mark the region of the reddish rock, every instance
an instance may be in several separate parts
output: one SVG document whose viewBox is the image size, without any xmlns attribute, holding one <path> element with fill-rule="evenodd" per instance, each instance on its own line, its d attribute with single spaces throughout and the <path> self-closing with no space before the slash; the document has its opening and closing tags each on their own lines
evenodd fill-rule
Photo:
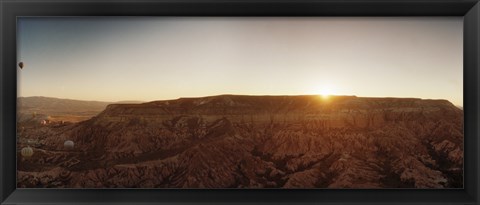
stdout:
<svg viewBox="0 0 480 205">
<path fill-rule="evenodd" d="M 409 98 L 362 98 L 351 96 L 333 96 L 327 102 L 316 96 L 244 96 L 226 95 L 201 98 L 187 98 L 138 104 L 109 104 L 104 111 L 87 121 L 59 126 L 47 126 L 23 130 L 18 145 L 19 150 L 28 144 L 33 145 L 34 155 L 29 159 L 19 158 L 18 187 L 118 188 L 323 188 L 458 188 L 463 186 L 463 111 L 444 100 L 425 100 Z M 75 149 L 64 150 L 63 145 L 65 140 L 75 141 Z"/>
</svg>

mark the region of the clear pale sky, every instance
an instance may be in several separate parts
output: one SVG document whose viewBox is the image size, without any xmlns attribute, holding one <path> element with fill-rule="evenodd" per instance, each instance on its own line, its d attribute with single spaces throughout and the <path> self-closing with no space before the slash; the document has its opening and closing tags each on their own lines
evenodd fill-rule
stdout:
<svg viewBox="0 0 480 205">
<path fill-rule="evenodd" d="M 368 97 L 412 97 L 428 99 L 446 99 L 458 106 L 463 104 L 463 19 L 459 17 L 371 17 L 359 18 L 337 17 L 298 17 L 294 18 L 230 17 L 84 17 L 64 18 L 18 18 L 18 60 L 25 63 L 24 69 L 18 71 L 18 96 L 42 96 L 86 100 L 109 101 L 134 100 L 148 101 L 227 94 L 270 95 L 296 95 L 328 93 L 338 95 L 352 95 Z"/>
</svg>

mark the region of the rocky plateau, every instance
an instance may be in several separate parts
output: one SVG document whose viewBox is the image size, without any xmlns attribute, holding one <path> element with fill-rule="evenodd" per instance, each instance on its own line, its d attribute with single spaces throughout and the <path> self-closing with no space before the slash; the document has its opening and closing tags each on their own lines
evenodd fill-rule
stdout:
<svg viewBox="0 0 480 205">
<path fill-rule="evenodd" d="M 430 100 L 411 98 L 372 98 L 349 96 L 331 96 L 327 98 L 312 95 L 304 96 L 260 96 L 222 95 L 217 96 L 158 101 L 136 104 L 111 104 L 88 120 L 77 122 L 54 123 L 43 125 L 25 119 L 18 123 L 18 130 L 17 185 L 21 188 L 463 188 L 463 111 L 446 100 Z M 30 146 L 34 153 L 31 157 L 22 157 L 20 149 Z M 76 143 L 74 149 L 66 149 L 63 144 L 67 139 Z M 24 118 L 35 118 L 25 114 Z"/>
</svg>

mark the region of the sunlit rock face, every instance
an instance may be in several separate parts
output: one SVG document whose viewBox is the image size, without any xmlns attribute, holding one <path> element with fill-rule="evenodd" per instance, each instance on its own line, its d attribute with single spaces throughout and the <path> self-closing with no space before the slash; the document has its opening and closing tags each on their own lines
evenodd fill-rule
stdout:
<svg viewBox="0 0 480 205">
<path fill-rule="evenodd" d="M 183 98 L 176 100 L 151 102 L 140 104 L 109 104 L 105 110 L 91 119 L 77 123 L 66 123 L 62 125 L 29 126 L 20 134 L 20 138 L 36 141 L 33 146 L 34 154 L 31 158 L 18 157 L 18 187 L 117 188 L 125 187 L 136 188 L 454 188 L 463 187 L 463 111 L 445 100 L 429 100 L 398 98 L 363 98 L 352 96 L 331 96 L 327 99 L 316 96 L 246 96 L 225 95 L 201 98 Z M 64 143 L 68 139 L 76 143 L 73 149 L 65 150 Z M 19 140 L 18 149 L 27 145 L 26 140 Z"/>
</svg>

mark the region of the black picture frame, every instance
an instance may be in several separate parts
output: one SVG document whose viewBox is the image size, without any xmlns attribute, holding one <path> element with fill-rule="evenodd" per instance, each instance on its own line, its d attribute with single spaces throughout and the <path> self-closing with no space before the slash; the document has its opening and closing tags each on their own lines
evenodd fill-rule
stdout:
<svg viewBox="0 0 480 205">
<path fill-rule="evenodd" d="M 223 0 L 219 1 L 207 0 L 144 0 L 140 1 L 128 0 L 71 1 L 41 0 L 34 1 L 28 0 L 0 0 L 1 39 L 0 102 L 0 204 L 162 204 L 473 204 L 480 204 L 480 174 L 479 110 L 480 16 L 480 4 L 478 0 L 340 0 L 290 0 L 286 1 L 276 0 Z M 216 189 L 212 190 L 190 189 L 88 189 L 84 190 L 72 189 L 16 189 L 16 147 L 15 143 L 16 129 L 16 93 L 17 89 L 16 74 L 16 19 L 20 16 L 464 16 L 464 97 L 465 141 L 465 178 L 464 189 L 387 189 L 379 190 L 331 189 L 309 190 L 273 189 Z"/>
</svg>

